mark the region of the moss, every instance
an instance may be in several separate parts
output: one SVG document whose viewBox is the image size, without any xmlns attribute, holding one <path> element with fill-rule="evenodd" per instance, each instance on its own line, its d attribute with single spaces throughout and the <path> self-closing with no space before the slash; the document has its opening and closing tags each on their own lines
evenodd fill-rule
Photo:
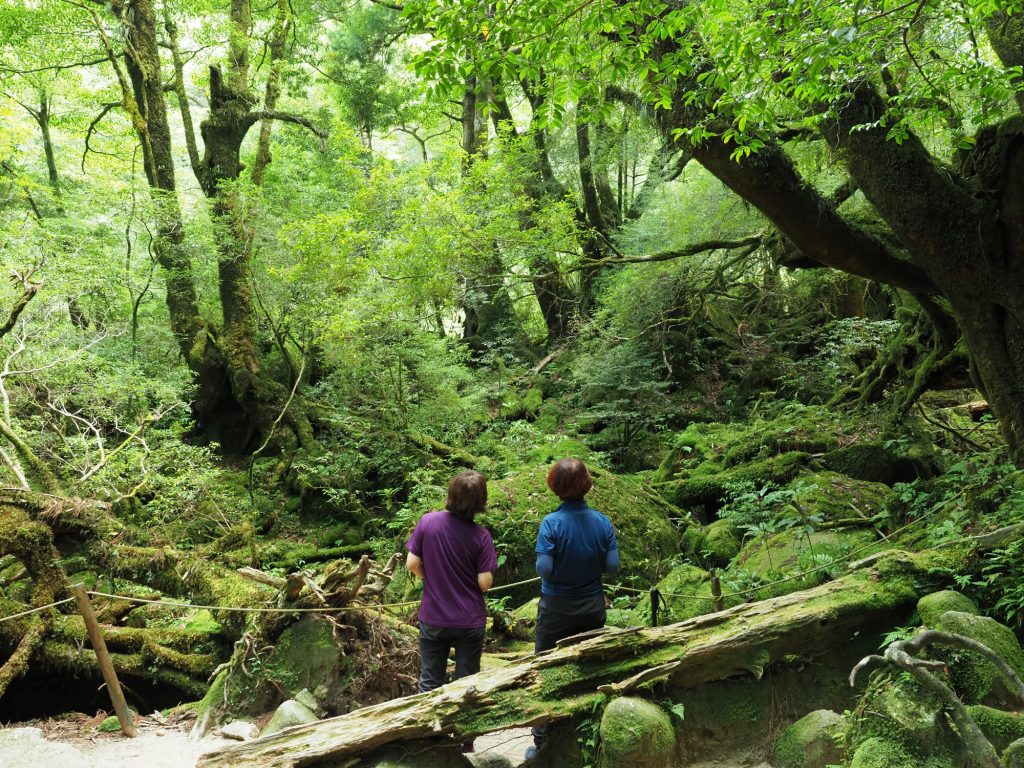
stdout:
<svg viewBox="0 0 1024 768">
<path fill-rule="evenodd" d="M 944 655 L 950 668 L 950 675 L 954 688 L 966 703 L 975 704 L 1005 705 L 1015 700 L 995 666 L 980 655 L 964 651 L 945 651 Z M 997 654 L 1013 668 L 1019 676 L 1024 676 L 1024 655 L 1019 642 L 1010 629 L 989 618 L 956 611 L 947 611 L 938 618 L 936 629 L 966 636 L 981 643 Z"/>
<path fill-rule="evenodd" d="M 729 488 L 738 484 L 753 482 L 761 485 L 769 481 L 784 485 L 795 477 L 808 458 L 808 454 L 800 452 L 789 452 L 783 454 L 745 464 L 729 469 L 722 469 L 718 464 L 703 464 L 676 480 L 657 484 L 656 488 L 673 504 L 684 507 L 717 502 L 725 497 Z"/>
<path fill-rule="evenodd" d="M 1024 768 L 1024 738 L 1014 742 L 1006 748 L 1001 757 L 1004 768 Z"/>
<path fill-rule="evenodd" d="M 847 728 L 847 723 L 842 716 L 830 710 L 815 710 L 794 723 L 784 732 L 775 745 L 773 757 L 773 768 L 805 768 L 809 766 L 820 766 L 839 763 L 842 757 L 837 742 Z"/>
<path fill-rule="evenodd" d="M 817 516 L 826 521 L 835 521 L 862 518 L 870 518 L 884 508 L 893 492 L 886 484 L 854 479 L 836 472 L 823 471 L 803 474 L 788 486 L 794 492 L 790 502 L 801 509 L 808 516 Z"/>
<path fill-rule="evenodd" d="M 648 583 L 658 580 L 665 560 L 678 550 L 677 534 L 668 517 L 679 513 L 634 482 L 605 471 L 594 470 L 594 487 L 587 495 L 587 503 L 609 517 L 616 529 L 621 563 L 620 578 Z M 507 558 L 496 575 L 497 584 L 534 578 L 534 548 L 541 519 L 558 507 L 559 501 L 546 487 L 547 465 L 539 467 L 489 483 L 489 509 L 479 520 L 490 529 L 498 551 Z M 529 585 L 512 596 L 522 598 L 537 594 L 537 585 Z"/>
<path fill-rule="evenodd" d="M 338 673 L 342 655 L 335 642 L 332 623 L 320 617 L 309 617 L 300 620 L 286 629 L 278 639 L 272 652 L 264 663 L 269 677 L 275 681 L 288 695 L 294 695 L 303 689 L 329 684 Z"/>
<path fill-rule="evenodd" d="M 672 569 L 656 586 L 665 602 L 667 615 L 662 614 L 660 624 L 679 621 L 710 612 L 713 604 L 710 598 L 711 590 L 710 584 L 711 574 L 700 568 L 686 563 Z M 631 614 L 630 624 L 651 626 L 651 610 L 649 598 L 643 594 Z M 695 599 L 705 596 L 709 599 Z"/>
<path fill-rule="evenodd" d="M 607 768 L 659 768 L 670 763 L 676 746 L 675 734 L 668 714 L 658 706 L 643 699 L 631 697 L 621 697 L 614 700 L 605 708 L 600 725 L 602 759 L 601 764 Z"/>
<path fill-rule="evenodd" d="M 871 737 L 859 745 L 850 763 L 850 768 L 921 768 L 919 760 L 908 751 L 899 742 L 886 740 L 878 737 Z"/>
<path fill-rule="evenodd" d="M 740 585 L 752 580 L 754 585 L 766 581 L 775 580 L 777 574 L 788 575 L 807 572 L 812 564 L 811 552 L 819 558 L 826 556 L 838 558 L 871 545 L 877 540 L 871 531 L 855 529 L 842 529 L 830 531 L 815 531 L 809 534 L 797 528 L 790 528 L 766 539 L 753 539 L 749 540 L 724 574 L 724 580 Z M 820 571 L 752 594 L 748 599 L 757 599 L 784 594 L 812 586 L 828 578 L 826 573 Z M 723 591 L 727 593 L 731 590 L 723 586 Z"/>
<path fill-rule="evenodd" d="M 115 733 L 121 731 L 121 725 L 117 715 L 111 715 L 102 721 L 97 728 L 98 731 L 102 733 Z"/>
<path fill-rule="evenodd" d="M 741 539 L 734 523 L 730 520 L 722 519 L 709 524 L 705 530 L 705 552 L 710 565 L 724 567 L 734 558 L 738 555 L 741 549 Z"/>
<path fill-rule="evenodd" d="M 1018 712 L 1010 712 L 993 708 L 983 705 L 972 705 L 967 708 L 972 718 L 998 753 L 1002 753 L 1012 742 L 1024 738 L 1024 717 Z"/>
<path fill-rule="evenodd" d="M 885 483 L 889 485 L 898 482 L 910 482 L 919 478 L 930 478 L 938 474 L 940 469 L 936 458 L 929 448 L 913 447 L 904 453 L 898 453 L 886 444 L 877 442 L 858 442 L 827 453 L 822 459 L 822 463 L 825 468 L 859 480 Z"/>
<path fill-rule="evenodd" d="M 949 611 L 954 611 L 976 615 L 981 614 L 975 603 L 963 594 L 952 590 L 944 590 L 927 595 L 918 602 L 917 609 L 922 621 L 926 626 L 934 628 L 939 625 L 941 615 Z"/>
</svg>

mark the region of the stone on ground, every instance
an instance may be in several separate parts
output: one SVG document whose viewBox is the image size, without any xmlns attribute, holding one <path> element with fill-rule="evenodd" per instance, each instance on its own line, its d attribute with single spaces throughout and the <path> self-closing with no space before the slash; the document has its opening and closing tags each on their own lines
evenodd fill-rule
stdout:
<svg viewBox="0 0 1024 768">
<path fill-rule="evenodd" d="M 621 697 L 612 701 L 605 709 L 600 725 L 602 768 L 661 768 L 672 763 L 676 747 L 675 732 L 668 714 L 658 706 L 643 699 L 631 697 Z"/>
</svg>

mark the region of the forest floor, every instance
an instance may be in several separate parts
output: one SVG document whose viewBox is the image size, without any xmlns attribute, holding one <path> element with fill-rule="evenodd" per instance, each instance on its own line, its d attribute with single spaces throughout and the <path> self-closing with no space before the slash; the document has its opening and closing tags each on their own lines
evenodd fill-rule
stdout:
<svg viewBox="0 0 1024 768">
<path fill-rule="evenodd" d="M 9 729 L 38 728 L 48 744 L 39 747 L 60 746 L 61 752 L 37 751 L 34 745 L 31 749 L 17 748 L 18 754 L 8 754 L 0 740 L 0 764 L 5 768 L 47 768 L 59 761 L 64 768 L 173 768 L 193 768 L 201 754 L 238 742 L 217 736 L 208 736 L 198 741 L 190 737 L 191 721 L 161 723 L 146 717 L 136 719 L 139 735 L 135 738 L 127 738 L 119 733 L 99 733 L 88 719 L 83 715 L 64 719 L 9 724 L 6 728 L 0 728 L 0 734 Z M 488 734 L 475 740 L 476 750 L 471 759 L 491 755 L 505 755 L 516 767 L 523 762 L 526 749 L 532 742 L 530 730 L 523 728 Z"/>
</svg>

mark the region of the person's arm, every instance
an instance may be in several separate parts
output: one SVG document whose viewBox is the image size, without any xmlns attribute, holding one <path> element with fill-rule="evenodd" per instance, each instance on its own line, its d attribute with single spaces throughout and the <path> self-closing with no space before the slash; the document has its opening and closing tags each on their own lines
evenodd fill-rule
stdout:
<svg viewBox="0 0 1024 768">
<path fill-rule="evenodd" d="M 493 584 L 493 572 L 481 572 L 483 573 L 478 573 L 477 582 L 481 592 L 485 593 L 490 589 Z"/>
<path fill-rule="evenodd" d="M 603 567 L 603 573 L 614 574 L 619 570 L 620 564 L 618 550 L 616 549 L 607 550 Z"/>
<path fill-rule="evenodd" d="M 424 579 L 423 562 L 421 558 L 409 551 L 406 562 L 406 567 L 409 571 L 420 579 Z"/>
<path fill-rule="evenodd" d="M 543 578 L 548 579 L 552 576 L 554 569 L 554 558 L 552 554 L 538 554 L 537 556 L 535 569 L 537 574 Z"/>
<path fill-rule="evenodd" d="M 604 573 L 615 574 L 619 569 L 620 565 L 617 541 L 614 528 L 610 521 L 606 521 L 606 554 L 604 564 L 602 569 Z"/>
</svg>

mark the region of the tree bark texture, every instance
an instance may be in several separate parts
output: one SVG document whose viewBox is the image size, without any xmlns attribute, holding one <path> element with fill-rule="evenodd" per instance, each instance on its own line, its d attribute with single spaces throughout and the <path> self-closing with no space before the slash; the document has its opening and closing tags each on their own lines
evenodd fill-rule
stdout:
<svg viewBox="0 0 1024 768">
<path fill-rule="evenodd" d="M 918 598 L 916 582 L 929 565 L 904 553 L 895 553 L 839 580 L 808 590 L 703 616 L 669 626 L 606 631 L 507 666 L 466 677 L 435 690 L 354 711 L 347 715 L 290 729 L 262 739 L 207 754 L 199 759 L 198 768 L 290 768 L 323 764 L 351 766 L 360 756 L 392 742 L 431 737 L 456 744 L 491 731 L 556 721 L 590 713 L 600 697 L 624 694 L 652 681 L 666 680 L 673 686 L 685 688 L 743 673 L 760 677 L 764 667 L 791 654 L 822 655 L 837 643 L 846 643 L 860 628 L 901 616 Z"/>
</svg>

